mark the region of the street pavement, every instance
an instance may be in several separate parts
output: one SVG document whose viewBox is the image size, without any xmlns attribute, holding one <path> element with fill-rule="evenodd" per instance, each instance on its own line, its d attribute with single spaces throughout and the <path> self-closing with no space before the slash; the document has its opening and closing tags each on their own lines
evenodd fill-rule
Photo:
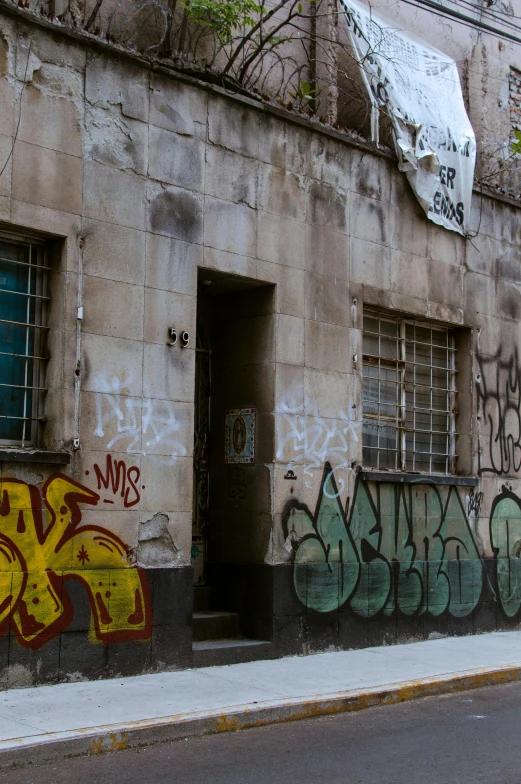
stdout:
<svg viewBox="0 0 521 784">
<path fill-rule="evenodd" d="M 312 719 L 280 725 L 172 742 L 137 750 L 115 752 L 95 757 L 85 757 L 0 773 L 0 784 L 91 784 L 96 781 L 109 781 L 113 784 L 259 784 L 275 782 L 286 784 L 406 784 L 520 784 L 519 739 L 521 735 L 521 682 L 392 705 L 372 708 L 361 712 Z"/>
<path fill-rule="evenodd" d="M 9 691 L 0 694 L 0 768 L 38 763 L 84 754 L 91 755 L 215 733 L 227 734 L 239 729 L 275 724 L 282 732 L 282 724 L 321 715 L 357 711 L 375 705 L 401 702 L 426 696 L 459 691 L 497 683 L 521 681 L 521 631 L 436 639 L 402 645 L 347 651 L 336 651 L 305 656 L 107 680 L 64 684 Z M 364 720 L 356 713 L 351 725 Z"/>
</svg>

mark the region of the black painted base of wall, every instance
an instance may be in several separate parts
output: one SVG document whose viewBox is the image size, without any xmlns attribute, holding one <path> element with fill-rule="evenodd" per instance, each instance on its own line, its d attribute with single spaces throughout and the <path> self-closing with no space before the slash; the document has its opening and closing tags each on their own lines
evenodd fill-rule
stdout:
<svg viewBox="0 0 521 784">
<path fill-rule="evenodd" d="M 437 636 L 457 636 L 521 628 L 521 610 L 512 618 L 507 616 L 501 607 L 496 586 L 496 559 L 486 559 L 482 562 L 483 574 L 481 593 L 475 609 L 462 617 L 456 617 L 446 609 L 435 616 L 422 607 L 414 615 L 407 615 L 398 610 L 382 611 L 368 618 L 353 612 L 347 602 L 338 609 L 323 613 L 306 607 L 297 597 L 293 583 L 294 573 L 293 564 L 269 565 L 211 565 L 208 571 L 214 588 L 215 608 L 241 613 L 241 632 L 246 636 L 273 641 L 273 657 L 278 657 L 336 649 L 342 650 L 425 640 Z"/>
<path fill-rule="evenodd" d="M 394 609 L 387 614 L 383 611 L 370 618 L 362 617 L 351 610 L 348 603 L 333 611 L 323 613 L 306 607 L 297 597 L 293 582 L 293 565 L 247 565 L 225 564 L 208 566 L 208 575 L 212 590 L 212 609 L 240 613 L 241 633 L 246 637 L 273 642 L 269 654 L 272 658 L 337 649 L 350 649 L 423 640 L 435 636 L 463 635 L 521 628 L 521 612 L 511 619 L 502 610 L 495 584 L 496 562 L 491 559 L 483 561 L 483 586 L 477 606 L 467 616 L 457 618 L 446 610 L 438 615 L 423 611 L 410 616 Z M 65 586 L 74 607 L 74 618 L 67 628 L 35 650 L 22 647 L 13 631 L 7 631 L 0 639 L 0 689 L 21 687 L 46 683 L 127 676 L 194 666 L 192 642 L 193 569 L 186 568 L 146 570 L 151 596 L 153 624 L 150 639 L 118 642 L 108 645 L 90 640 L 91 609 L 85 591 L 78 582 L 66 582 Z M 228 663 L 225 650 L 221 663 Z"/>
<path fill-rule="evenodd" d="M 16 635 L 10 630 L 0 637 L 0 689 L 23 687 L 37 684 L 119 677 L 192 666 L 192 628 L 193 568 L 146 570 L 149 587 L 152 613 L 152 626 L 150 638 L 143 640 L 127 640 L 107 645 L 99 641 L 92 642 L 89 630 L 91 623 L 91 609 L 84 587 L 79 582 L 67 581 L 64 585 L 74 608 L 74 616 L 67 628 L 34 650 L 21 645 Z"/>
</svg>

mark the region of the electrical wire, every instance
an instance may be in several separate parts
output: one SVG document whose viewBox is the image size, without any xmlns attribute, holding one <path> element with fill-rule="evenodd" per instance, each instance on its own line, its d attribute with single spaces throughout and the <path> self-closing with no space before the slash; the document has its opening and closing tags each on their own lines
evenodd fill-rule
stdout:
<svg viewBox="0 0 521 784">
<path fill-rule="evenodd" d="M 521 17 L 514 14 L 508 14 L 505 12 L 501 12 L 497 10 L 493 10 L 493 6 L 481 6 L 471 0 L 448 0 L 455 5 L 459 3 L 468 6 L 481 15 L 488 16 L 498 21 L 514 26 L 516 26 L 512 20 L 517 20 L 521 22 Z"/>
<path fill-rule="evenodd" d="M 394 32 L 400 32 L 401 28 L 394 28 L 386 35 L 382 35 L 382 40 L 370 46 L 370 50 L 377 54 L 381 54 L 381 49 L 385 47 L 386 38 Z M 505 98 L 502 89 L 498 90 L 494 90 L 489 86 L 487 90 L 488 94 L 495 97 L 501 101 Z M 428 13 L 433 13 L 431 10 L 419 8 L 417 4 L 420 0 L 401 0 L 404 2 Z M 442 82 L 445 81 L 449 84 L 453 85 L 453 80 L 451 76 L 446 77 L 442 74 L 438 74 L 437 79 Z M 472 68 L 468 68 L 466 73 L 472 73 L 481 78 L 482 72 Z M 420 67 L 415 67 L 410 61 L 407 65 L 407 69 L 411 71 L 420 71 Z M 495 82 L 502 87 L 504 79 L 489 77 L 489 80 Z M 358 61 L 360 67 L 365 68 L 362 62 Z M 469 23 L 468 27 L 472 27 Z M 442 18 L 442 15 L 437 14 Z"/>
<path fill-rule="evenodd" d="M 469 27 L 483 31 L 495 36 L 509 40 L 515 43 L 521 44 L 521 28 L 519 37 L 510 32 L 500 30 L 480 20 L 476 20 L 457 11 L 444 6 L 433 0 L 402 0 L 400 1 L 424 10 L 426 9 L 442 18 L 447 17 L 452 18 L 461 23 Z"/>
<path fill-rule="evenodd" d="M 427 2 L 436 9 L 442 9 L 450 12 L 451 10 L 432 0 L 400 0 L 418 9 L 435 15 L 444 18 L 444 14 L 438 12 L 432 8 L 423 8 L 421 5 L 422 2 Z M 503 90 L 494 90 L 489 86 L 487 90 L 490 96 L 493 96 L 502 101 L 504 97 Z M 468 18 L 468 21 L 456 20 L 462 25 L 475 30 L 476 28 L 476 21 Z M 482 72 L 467 66 L 467 73 L 473 73 L 478 77 L 482 77 Z M 489 76 L 489 80 L 498 83 L 498 86 L 503 85 L 503 79 L 496 78 Z M 498 30 L 496 35 L 504 39 L 505 34 Z M 416 70 L 412 64 L 408 63 L 407 67 L 412 70 Z M 443 81 L 444 77 L 442 74 L 438 74 L 438 79 Z M 515 39 L 521 44 L 521 27 L 520 30 L 520 37 Z M 380 42 L 383 44 L 385 40 L 385 35 Z M 447 78 L 447 82 L 452 82 L 452 78 Z M 378 45 L 374 46 L 375 51 L 378 51 Z M 455 2 L 455 0 L 450 1 Z"/>
<path fill-rule="evenodd" d="M 448 0 L 454 5 L 462 5 L 467 7 L 472 11 L 490 20 L 500 24 L 506 25 L 521 34 L 521 26 L 510 20 L 515 19 L 521 19 L 518 17 L 507 15 L 502 16 L 495 12 L 493 12 L 488 8 L 481 7 L 469 0 Z"/>
<path fill-rule="evenodd" d="M 29 44 L 26 64 L 22 89 L 20 95 L 20 104 L 18 120 L 17 125 L 10 152 L 3 166 L 0 171 L 0 177 L 3 174 L 12 156 L 14 151 L 14 147 L 18 136 L 20 125 L 22 113 L 22 101 L 23 95 L 27 81 L 27 74 L 30 60 L 32 41 L 31 37 Z"/>
</svg>

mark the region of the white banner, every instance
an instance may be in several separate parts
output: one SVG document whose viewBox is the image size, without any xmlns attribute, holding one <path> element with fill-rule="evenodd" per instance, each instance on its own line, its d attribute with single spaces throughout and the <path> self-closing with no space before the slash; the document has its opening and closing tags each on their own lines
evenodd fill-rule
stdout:
<svg viewBox="0 0 521 784">
<path fill-rule="evenodd" d="M 393 126 L 395 144 L 400 169 L 405 172 L 418 199 L 430 220 L 464 235 L 468 232 L 476 153 L 475 136 L 464 106 L 458 71 L 454 60 L 413 35 L 384 20 L 358 0 L 343 0 L 351 41 L 374 106 L 385 106 Z"/>
</svg>

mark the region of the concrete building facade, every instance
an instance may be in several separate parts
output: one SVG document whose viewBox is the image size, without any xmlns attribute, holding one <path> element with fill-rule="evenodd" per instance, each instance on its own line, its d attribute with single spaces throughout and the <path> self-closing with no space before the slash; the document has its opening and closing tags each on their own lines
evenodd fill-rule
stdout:
<svg viewBox="0 0 521 784">
<path fill-rule="evenodd" d="M 12 9 L 3 8 L 0 18 L 0 334 L 3 361 L 0 382 L 0 684 L 4 687 L 183 667 L 518 627 L 521 608 L 521 367 L 518 349 L 521 326 L 521 226 L 517 201 L 482 189 L 472 197 L 472 240 L 429 223 L 391 153 L 285 110 L 199 81 Z"/>
</svg>

